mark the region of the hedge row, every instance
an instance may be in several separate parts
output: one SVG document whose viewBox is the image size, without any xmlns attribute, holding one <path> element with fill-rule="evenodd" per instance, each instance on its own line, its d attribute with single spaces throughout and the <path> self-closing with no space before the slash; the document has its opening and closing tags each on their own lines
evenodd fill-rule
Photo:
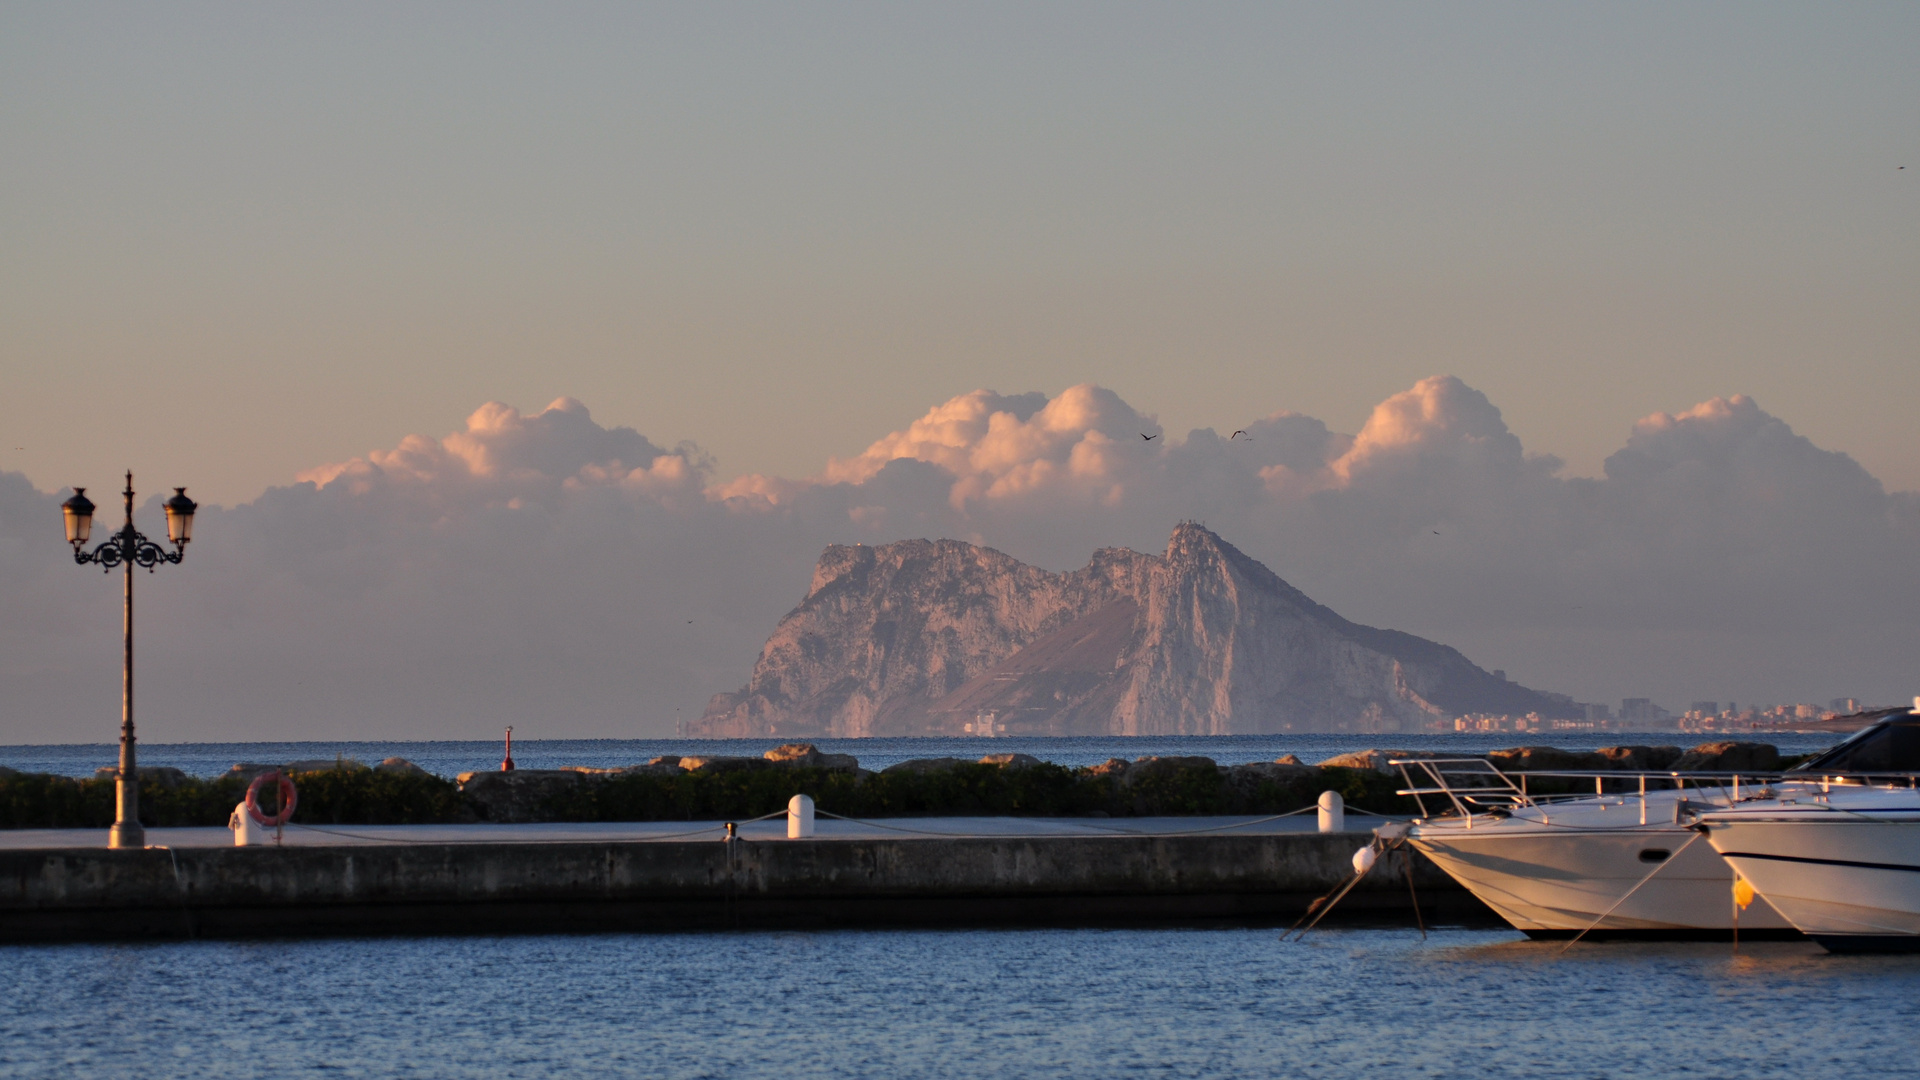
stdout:
<svg viewBox="0 0 1920 1080">
<path fill-rule="evenodd" d="M 312 824 L 413 824 L 471 820 L 456 783 L 433 776 L 364 771 L 331 770 L 296 774 L 298 796 L 294 822 Z M 110 778 L 76 779 L 40 774 L 19 774 L 0 778 L 0 828 L 107 828 L 115 818 L 114 781 Z M 234 776 L 210 780 L 186 779 L 171 784 L 150 779 L 141 784 L 139 820 L 148 827 L 225 826 L 234 807 L 244 798 L 248 781 Z M 270 794 L 265 803 L 268 810 L 277 808 Z"/>
<path fill-rule="evenodd" d="M 982 763 L 923 773 L 862 774 L 814 768 L 587 777 L 543 797 L 527 816 L 534 820 L 581 822 L 747 819 L 782 810 L 794 794 L 810 794 L 820 810 L 856 818 L 927 815 L 1138 816 L 1283 813 L 1312 805 L 1323 790 L 1338 790 L 1349 805 L 1382 812 L 1413 812 L 1411 801 L 1393 795 L 1399 780 L 1366 770 L 1327 768 L 1284 784 L 1203 766 L 1167 770 L 1124 782 L 1114 777 L 1050 764 L 1013 769 Z M 429 775 L 361 770 L 299 773 L 295 823 L 319 825 L 481 822 L 498 816 L 495 809 L 465 793 L 452 781 Z M 114 818 L 113 780 L 19 774 L 0 778 L 0 828 L 106 828 Z M 227 778 L 142 783 L 139 817 L 147 827 L 223 826 L 246 790 L 243 779 Z"/>
<path fill-rule="evenodd" d="M 793 794 L 811 795 L 819 810 L 855 818 L 918 816 L 1168 816 L 1283 813 L 1312 805 L 1324 790 L 1338 790 L 1348 804 L 1382 812 L 1413 812 L 1412 802 L 1394 795 L 1400 779 L 1360 769 L 1323 769 L 1318 776 L 1284 783 L 1235 777 L 1209 765 L 1170 770 L 1124 782 L 1114 777 L 1046 763 L 1012 770 L 993 764 L 975 764 L 922 773 L 896 772 L 864 775 L 806 768 L 707 773 L 689 772 L 669 777 L 642 775 L 617 776 L 554 794 L 543 808 L 551 821 L 709 820 L 750 818 L 781 811 Z"/>
</svg>

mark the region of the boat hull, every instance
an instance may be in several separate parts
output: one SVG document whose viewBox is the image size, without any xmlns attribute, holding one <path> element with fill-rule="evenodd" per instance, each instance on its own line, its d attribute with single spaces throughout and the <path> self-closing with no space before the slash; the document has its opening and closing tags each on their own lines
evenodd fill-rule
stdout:
<svg viewBox="0 0 1920 1080">
<path fill-rule="evenodd" d="M 1568 937 L 1589 929 L 1595 937 L 1720 938 L 1738 934 L 1759 937 L 1799 937 L 1794 925 L 1759 896 L 1744 909 L 1735 907 L 1733 869 L 1705 842 L 1688 843 L 1696 834 L 1682 826 L 1656 825 L 1628 828 L 1557 826 L 1510 819 L 1476 824 L 1473 829 L 1431 823 L 1415 828 L 1408 841 L 1516 928 L 1538 938 Z M 1669 851 L 1665 860 L 1644 861 L 1642 852 Z"/>
<path fill-rule="evenodd" d="M 1920 951 L 1920 814 L 1896 820 L 1815 810 L 1807 815 L 1788 814 L 1764 819 L 1736 814 L 1716 815 L 1708 820 L 1710 842 L 1767 900 L 1806 935 L 1833 952 Z"/>
</svg>

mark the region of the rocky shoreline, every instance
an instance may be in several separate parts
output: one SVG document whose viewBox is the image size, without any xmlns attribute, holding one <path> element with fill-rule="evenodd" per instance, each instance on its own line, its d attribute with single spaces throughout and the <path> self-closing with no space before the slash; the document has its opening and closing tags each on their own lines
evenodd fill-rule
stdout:
<svg viewBox="0 0 1920 1080">
<path fill-rule="evenodd" d="M 468 772 L 450 781 L 397 757 L 372 766 L 345 758 L 272 764 L 241 763 L 219 778 L 203 781 L 171 768 L 142 768 L 142 820 L 151 827 L 222 825 L 254 776 L 277 767 L 294 774 L 300 793 L 295 824 L 358 824 L 496 823 L 744 819 L 780 811 L 794 793 L 810 794 L 823 812 L 851 817 L 962 816 L 1146 816 L 1284 813 L 1309 806 L 1326 790 L 1338 791 L 1352 806 L 1382 813 L 1415 813 L 1412 801 L 1395 793 L 1404 783 L 1389 759 L 1440 755 L 1372 748 L 1309 764 L 1290 754 L 1268 762 L 1220 765 L 1208 757 L 1145 757 L 1071 769 L 1019 753 L 994 754 L 975 760 L 946 757 L 903 761 L 876 772 L 862 768 L 854 755 L 822 753 L 809 743 L 783 745 L 758 756 L 663 756 L 629 767 Z M 1618 746 L 1584 753 L 1534 745 L 1490 752 L 1485 758 L 1505 771 L 1772 771 L 1788 765 L 1768 743 L 1716 742 L 1685 749 L 1675 746 Z M 112 771 L 90 780 L 0 770 L 0 828 L 104 827 L 112 821 Z"/>
</svg>

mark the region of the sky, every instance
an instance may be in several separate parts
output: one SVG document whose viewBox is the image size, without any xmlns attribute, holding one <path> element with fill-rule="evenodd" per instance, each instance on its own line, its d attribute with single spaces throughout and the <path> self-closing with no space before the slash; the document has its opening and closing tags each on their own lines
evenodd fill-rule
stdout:
<svg viewBox="0 0 1920 1080">
<path fill-rule="evenodd" d="M 185 482 L 210 508 L 195 559 L 151 580 L 192 629 L 151 648 L 199 676 L 209 712 L 167 711 L 165 673 L 153 708 L 195 738 L 296 732 L 448 734 L 570 700 L 553 735 L 653 733 L 744 678 L 754 649 L 800 592 L 821 543 L 948 531 L 1061 570 L 1105 543 L 1157 549 L 1179 514 L 1225 523 L 1223 535 L 1351 618 L 1416 631 L 1582 699 L 1906 695 L 1916 654 L 1859 629 L 1864 612 L 1913 630 L 1910 509 L 1920 470 L 1908 433 L 1920 382 L 1920 10 L 1910 5 L 506 5 L 76 5 L 0 5 L 0 537 L 7 610 L 62 610 L 5 628 L 0 725 L 58 735 L 102 703 L 63 704 L 60 680 L 93 671 L 62 650 L 112 646 L 113 598 L 76 604 L 78 568 L 36 562 L 42 519 L 67 484 L 108 491 L 130 466 L 146 492 Z M 1396 529 L 1477 506 L 1505 523 L 1504 559 L 1362 544 L 1371 499 L 1421 499 L 1342 456 L 1393 401 L 1510 450 L 1455 505 L 1399 506 Z M 537 461 L 518 495 L 470 464 L 349 490 L 298 485 L 339 465 L 508 430 L 564 398 L 601 433 Z M 909 437 L 939 409 L 1031 419 L 1038 401 L 1073 422 L 991 459 L 1078 476 L 1073 516 L 1025 511 L 992 462 Z M 1218 490 L 1173 483 L 1215 437 L 1283 413 L 1318 419 L 1332 441 L 1298 459 L 1191 466 Z M 1169 434 L 1146 480 L 1107 460 L 1074 474 L 1070 454 L 1092 432 L 1148 422 Z M 434 531 L 532 506 L 549 517 L 495 541 Z M 673 604 L 691 613 L 700 641 L 647 638 Z M 1869 515 L 1869 536 L 1822 548 L 1836 513 Z M 609 588 L 605 576 L 645 573 L 681 581 Z M 449 511 L 418 521 L 393 491 Z M 569 480 L 611 518 L 580 518 Z M 1547 597 L 1587 621 L 1554 630 Z M 228 657 L 193 653 L 195 635 L 226 643 Z M 1252 483 L 1243 510 L 1208 501 Z"/>
</svg>

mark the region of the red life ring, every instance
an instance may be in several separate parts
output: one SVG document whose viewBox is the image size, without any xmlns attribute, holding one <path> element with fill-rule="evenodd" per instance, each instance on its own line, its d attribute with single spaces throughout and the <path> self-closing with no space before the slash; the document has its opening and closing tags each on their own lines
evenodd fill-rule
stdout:
<svg viewBox="0 0 1920 1080">
<path fill-rule="evenodd" d="M 249 816 L 262 827 L 279 827 L 290 821 L 297 804 L 297 793 L 291 778 L 276 769 L 257 775 L 248 788 L 245 799 L 245 806 Z M 277 781 L 280 810 L 276 815 L 268 816 L 261 809 L 258 802 L 258 794 L 269 781 Z"/>
</svg>

